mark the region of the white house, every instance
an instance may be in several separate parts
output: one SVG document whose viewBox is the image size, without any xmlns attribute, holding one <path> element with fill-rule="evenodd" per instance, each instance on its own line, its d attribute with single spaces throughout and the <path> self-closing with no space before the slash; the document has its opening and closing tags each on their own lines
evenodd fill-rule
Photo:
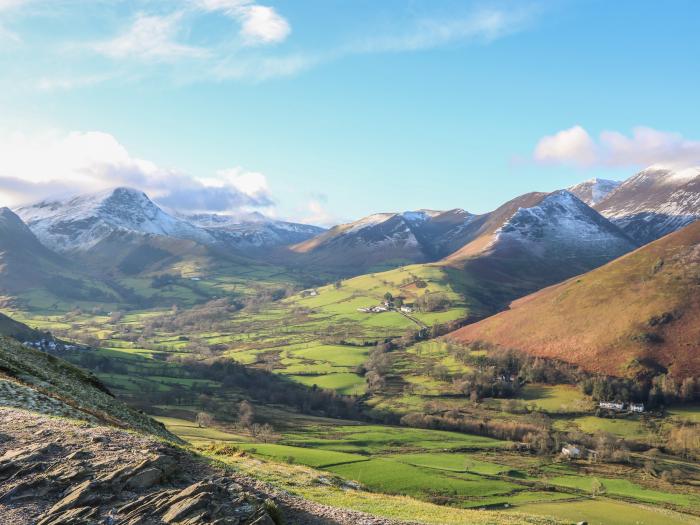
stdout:
<svg viewBox="0 0 700 525">
<path fill-rule="evenodd" d="M 413 311 L 413 309 L 409 306 L 404 305 L 400 307 L 400 311 L 406 313 L 412 313 Z"/>
<path fill-rule="evenodd" d="M 620 402 L 600 402 L 598 407 L 610 410 L 620 411 L 624 410 L 624 404 Z"/>
<path fill-rule="evenodd" d="M 642 413 L 645 411 L 644 404 L 638 403 L 630 403 L 629 405 L 629 409 L 631 412 Z"/>
<path fill-rule="evenodd" d="M 570 459 L 577 459 L 581 457 L 581 449 L 573 445 L 568 444 L 562 448 L 561 455 Z"/>
</svg>

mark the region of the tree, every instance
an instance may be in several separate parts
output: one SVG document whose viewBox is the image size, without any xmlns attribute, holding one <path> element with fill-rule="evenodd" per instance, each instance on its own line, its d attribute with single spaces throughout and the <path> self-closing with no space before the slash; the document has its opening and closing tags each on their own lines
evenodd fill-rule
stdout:
<svg viewBox="0 0 700 525">
<path fill-rule="evenodd" d="M 593 478 L 591 485 L 591 494 L 593 497 L 597 497 L 597 496 L 602 494 L 605 492 L 605 488 L 602 482 L 597 478 Z"/>
<path fill-rule="evenodd" d="M 209 414 L 205 412 L 198 412 L 196 417 L 196 421 L 199 428 L 208 427 L 212 425 L 213 421 L 213 417 Z"/>
<path fill-rule="evenodd" d="M 384 299 L 389 302 L 392 302 L 393 300 L 393 296 L 390 292 L 386 292 L 384 295 Z"/>
<path fill-rule="evenodd" d="M 245 428 L 251 428 L 254 422 L 255 418 L 255 410 L 253 405 L 249 401 L 245 400 L 239 404 L 239 419 L 238 417 L 239 424 Z"/>
</svg>

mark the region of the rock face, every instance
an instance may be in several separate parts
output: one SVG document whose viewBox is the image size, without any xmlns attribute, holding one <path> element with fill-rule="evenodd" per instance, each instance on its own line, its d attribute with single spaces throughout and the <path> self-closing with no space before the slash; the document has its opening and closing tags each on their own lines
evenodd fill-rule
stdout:
<svg viewBox="0 0 700 525">
<path fill-rule="evenodd" d="M 92 525 L 96 524 L 145 525 L 167 524 L 178 525 L 275 525 L 260 494 L 255 494 L 224 473 L 200 464 L 188 453 L 155 440 L 101 427 L 75 427 L 26 412 L 0 408 L 0 522 L 16 525 L 28 524 L 45 525 Z"/>
</svg>

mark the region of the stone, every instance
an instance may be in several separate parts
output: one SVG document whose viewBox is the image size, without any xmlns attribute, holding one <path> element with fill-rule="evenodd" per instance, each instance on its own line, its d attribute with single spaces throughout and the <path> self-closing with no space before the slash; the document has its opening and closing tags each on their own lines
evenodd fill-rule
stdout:
<svg viewBox="0 0 700 525">
<path fill-rule="evenodd" d="M 127 480 L 126 487 L 133 489 L 145 489 L 150 488 L 159 483 L 163 477 L 163 473 L 159 468 L 153 467 L 149 467 L 141 470 Z"/>
<path fill-rule="evenodd" d="M 97 507 L 91 507 L 85 506 L 66 510 L 61 513 L 47 516 L 38 521 L 36 525 L 93 525 L 98 512 Z"/>
<path fill-rule="evenodd" d="M 92 503 L 99 499 L 95 490 L 95 485 L 91 480 L 86 480 L 74 488 L 63 498 L 59 501 L 49 510 L 48 514 L 56 514 L 64 511 L 68 509 Z"/>
</svg>

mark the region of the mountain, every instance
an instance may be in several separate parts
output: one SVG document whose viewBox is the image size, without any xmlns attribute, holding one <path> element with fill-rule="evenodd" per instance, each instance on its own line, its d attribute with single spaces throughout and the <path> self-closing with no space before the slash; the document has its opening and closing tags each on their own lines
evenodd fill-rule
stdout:
<svg viewBox="0 0 700 525">
<path fill-rule="evenodd" d="M 445 211 L 422 210 L 399 213 L 380 213 L 371 215 L 354 222 L 336 226 L 315 237 L 291 247 L 292 259 L 316 266 L 340 269 L 353 273 L 380 267 L 390 267 L 408 263 L 434 261 L 445 255 L 461 244 L 460 240 L 461 232 L 474 216 L 460 209 Z"/>
<path fill-rule="evenodd" d="M 700 218 L 700 167 L 681 169 L 673 169 L 654 166 L 644 170 L 625 181 L 595 206 L 598 211 L 617 225 L 640 243 L 647 243 L 679 229 Z"/>
<path fill-rule="evenodd" d="M 129 188 L 120 187 L 115 189 L 79 196 L 63 201 L 45 201 L 18 209 L 17 213 L 26 223 L 44 245 L 58 252 L 64 253 L 85 251 L 89 250 L 115 232 L 130 232 L 171 237 L 205 243 L 213 243 L 214 239 L 205 231 L 185 221 L 168 214 L 151 201 L 143 192 Z"/>
<path fill-rule="evenodd" d="M 602 216 L 568 191 L 563 190 L 549 194 L 535 193 L 527 194 L 507 203 L 496 210 L 472 221 L 470 225 L 470 242 L 446 258 L 447 262 L 452 263 L 487 254 L 491 256 L 504 257 L 530 256 L 553 262 L 562 262 L 567 272 L 579 267 L 600 264 L 635 248 L 634 242 Z"/>
<path fill-rule="evenodd" d="M 270 219 L 259 213 L 255 212 L 250 214 L 238 215 L 198 214 L 183 216 L 188 222 L 205 231 L 221 245 L 232 247 L 245 252 L 267 248 L 294 244 L 302 242 L 322 233 L 326 229 L 311 225 L 274 220 Z"/>
<path fill-rule="evenodd" d="M 553 358 L 573 363 L 593 372 L 622 376 L 632 376 L 653 371 L 667 371 L 678 378 L 700 375 L 700 221 L 680 230 L 590 272 L 527 296 L 512 303 L 510 309 L 479 322 L 462 328 L 453 333 L 449 338 L 463 343 L 484 342 L 501 347 L 521 350 L 537 356 Z"/>
<path fill-rule="evenodd" d="M 601 201 L 621 184 L 621 182 L 612 180 L 593 178 L 566 189 L 568 191 L 590 206 L 593 206 Z"/>
<path fill-rule="evenodd" d="M 465 282 L 464 294 L 481 304 L 481 311 L 491 313 L 506 306 L 513 299 L 559 281 L 599 266 L 636 248 L 636 244 L 613 224 L 569 192 L 562 190 L 550 194 L 532 193 L 521 196 L 507 203 L 490 213 L 474 218 L 467 227 L 469 242 L 438 263 L 462 272 L 461 280 Z"/>
</svg>

